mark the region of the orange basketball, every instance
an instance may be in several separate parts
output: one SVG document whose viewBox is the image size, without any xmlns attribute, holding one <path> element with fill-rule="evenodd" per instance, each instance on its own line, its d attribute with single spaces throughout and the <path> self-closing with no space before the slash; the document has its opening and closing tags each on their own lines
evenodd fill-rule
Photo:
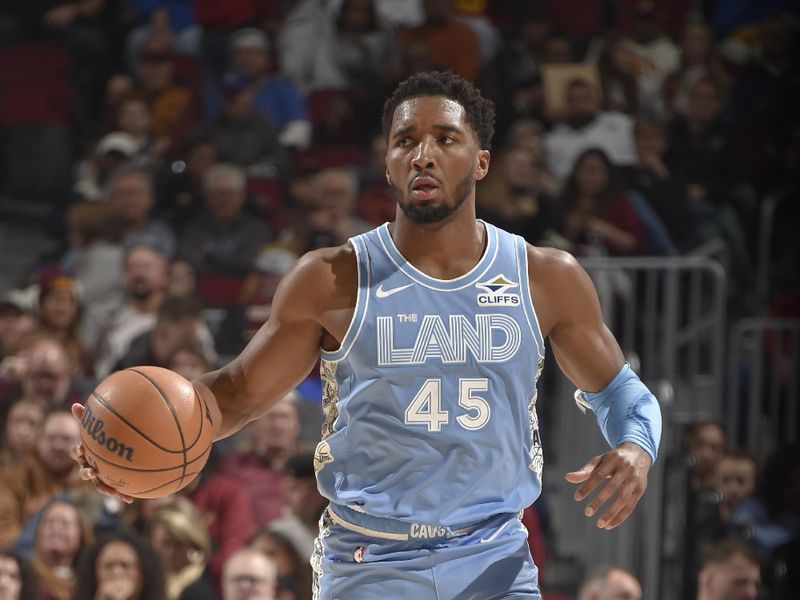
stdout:
<svg viewBox="0 0 800 600">
<path fill-rule="evenodd" d="M 208 459 L 213 439 L 212 421 L 205 400 L 196 394 L 191 382 L 174 372 L 160 367 L 140 366 L 115 372 L 100 382 L 86 402 L 81 432 L 81 437 L 87 462 L 96 470 L 101 481 L 128 495 L 141 498 L 161 497 L 176 492 L 191 482 L 200 472 Z"/>
</svg>

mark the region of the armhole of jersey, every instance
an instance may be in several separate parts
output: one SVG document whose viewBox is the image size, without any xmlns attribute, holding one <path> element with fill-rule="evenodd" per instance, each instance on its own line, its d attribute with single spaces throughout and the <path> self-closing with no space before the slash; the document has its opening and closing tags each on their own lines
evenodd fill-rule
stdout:
<svg viewBox="0 0 800 600">
<path fill-rule="evenodd" d="M 540 358 L 543 359 L 545 355 L 545 351 L 543 338 L 538 320 L 533 303 L 529 280 L 527 246 L 525 240 L 519 236 L 515 236 L 516 244 L 518 277 L 520 282 L 522 300 L 525 316 L 532 334 L 535 339 Z"/>
<path fill-rule="evenodd" d="M 361 235 L 349 240 L 355 251 L 358 271 L 358 286 L 356 304 L 352 318 L 340 347 L 334 351 L 321 350 L 320 357 L 329 362 L 341 361 L 346 356 L 356 340 L 361 329 L 367 310 L 369 300 L 370 278 L 369 255 Z"/>
</svg>

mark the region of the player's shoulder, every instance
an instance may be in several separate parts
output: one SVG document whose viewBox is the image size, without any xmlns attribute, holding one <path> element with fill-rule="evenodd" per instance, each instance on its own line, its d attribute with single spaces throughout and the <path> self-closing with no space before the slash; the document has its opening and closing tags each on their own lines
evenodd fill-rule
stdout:
<svg viewBox="0 0 800 600">
<path fill-rule="evenodd" d="M 556 282 L 573 279 L 582 275 L 583 269 L 574 256 L 566 251 L 550 247 L 539 247 L 526 243 L 529 268 L 529 272 L 532 282 Z"/>
<path fill-rule="evenodd" d="M 295 283 L 304 286 L 309 293 L 328 294 L 336 290 L 353 290 L 357 289 L 358 268 L 355 250 L 349 242 L 338 246 L 316 249 L 307 253 L 300 257 L 291 272 L 291 278 Z"/>
</svg>

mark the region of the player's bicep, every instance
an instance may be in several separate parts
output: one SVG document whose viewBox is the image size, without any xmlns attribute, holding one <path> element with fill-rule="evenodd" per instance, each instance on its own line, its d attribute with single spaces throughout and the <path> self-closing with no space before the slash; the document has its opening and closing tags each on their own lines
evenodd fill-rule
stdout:
<svg viewBox="0 0 800 600">
<path fill-rule="evenodd" d="M 544 288 L 551 297 L 548 305 L 552 315 L 552 326 L 549 331 L 549 337 L 554 355 L 562 371 L 576 386 L 585 391 L 597 391 L 606 386 L 619 371 L 624 362 L 624 357 L 614 336 L 603 321 L 599 300 L 593 284 L 587 273 L 574 259 L 565 260 L 555 269 L 551 283 Z"/>
</svg>

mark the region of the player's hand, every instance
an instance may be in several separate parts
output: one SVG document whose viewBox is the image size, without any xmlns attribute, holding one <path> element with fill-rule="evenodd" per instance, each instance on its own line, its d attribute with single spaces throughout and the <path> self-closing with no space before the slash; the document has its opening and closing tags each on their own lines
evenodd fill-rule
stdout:
<svg viewBox="0 0 800 600">
<path fill-rule="evenodd" d="M 94 482 L 96 491 L 108 496 L 118 499 L 129 504 L 133 502 L 134 498 L 118 491 L 104 483 L 98 477 L 98 472 L 87 462 L 82 445 L 80 442 L 71 451 L 71 457 L 80 465 L 79 475 L 81 479 Z M 74 403 L 71 408 L 72 415 L 80 422 L 83 420 L 84 406 L 78 403 Z"/>
<path fill-rule="evenodd" d="M 586 505 L 584 512 L 587 517 L 593 517 L 604 504 L 613 499 L 597 520 L 598 527 L 610 530 L 622 523 L 632 512 L 646 489 L 648 473 L 652 460 L 645 450 L 633 443 L 625 442 L 613 450 L 593 458 L 579 470 L 567 473 L 565 477 L 570 483 L 582 484 L 576 491 L 574 497 L 576 501 L 581 501 L 594 491 L 598 490 L 593 499 Z"/>
</svg>

